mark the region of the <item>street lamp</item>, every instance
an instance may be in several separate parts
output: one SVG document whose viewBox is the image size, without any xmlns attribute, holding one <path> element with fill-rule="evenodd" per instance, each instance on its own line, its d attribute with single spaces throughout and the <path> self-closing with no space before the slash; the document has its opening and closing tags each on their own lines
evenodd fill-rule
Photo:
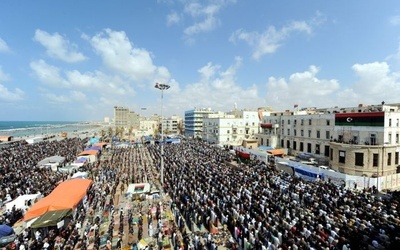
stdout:
<svg viewBox="0 0 400 250">
<path fill-rule="evenodd" d="M 164 178 L 163 174 L 164 170 L 164 159 L 163 136 L 164 138 L 163 131 L 163 120 L 162 122 L 163 116 L 163 94 L 164 90 L 166 90 L 170 88 L 170 85 L 157 83 L 155 84 L 155 88 L 162 90 L 161 91 L 161 157 L 160 176 L 160 181 L 162 186 L 160 191 L 162 192 L 162 191 L 164 184 Z"/>
</svg>

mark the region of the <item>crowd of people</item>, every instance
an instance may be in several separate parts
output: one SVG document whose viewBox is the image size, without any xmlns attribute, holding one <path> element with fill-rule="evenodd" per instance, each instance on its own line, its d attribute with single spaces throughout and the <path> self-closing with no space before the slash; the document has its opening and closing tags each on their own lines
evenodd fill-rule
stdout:
<svg viewBox="0 0 400 250">
<path fill-rule="evenodd" d="M 254 162 L 250 164 L 231 165 L 232 157 L 229 153 L 197 141 L 165 146 L 167 189 L 175 206 L 179 211 L 180 216 L 188 225 L 195 224 L 206 227 L 210 231 L 220 223 L 226 225 L 232 236 L 232 242 L 242 249 L 400 249 L 400 229 L 398 200 L 376 196 L 364 191 L 360 192 L 325 182 L 309 182 L 283 172 L 277 171 L 274 167 L 262 162 Z M 206 241 L 210 250 L 214 241 L 211 233 Z M 159 157 L 158 150 L 153 148 L 154 154 Z M 180 227 L 184 234 L 185 227 Z"/>
<path fill-rule="evenodd" d="M 339 249 L 400 249 L 399 201 L 367 192 L 347 189 L 324 182 L 308 182 L 284 172 L 278 171 L 267 163 L 254 161 L 247 164 L 238 163 L 230 152 L 196 140 L 164 145 L 165 175 L 164 192 L 169 194 L 175 225 L 169 235 L 162 235 L 161 208 L 157 207 L 154 231 L 152 222 L 148 224 L 146 235 L 154 235 L 164 242 L 165 237 L 170 237 L 174 249 L 216 250 L 219 244 L 228 244 L 231 249 Z M 146 216 L 151 216 L 146 221 L 153 221 L 151 212 L 145 214 L 142 206 L 134 207 L 137 211 L 128 211 L 118 210 L 114 205 L 118 190 L 122 196 L 130 183 L 149 182 L 155 186 L 160 174 L 153 171 L 160 167 L 161 157 L 160 145 L 143 145 L 143 147 L 134 147 L 114 149 L 96 162 L 84 165 L 93 183 L 82 203 L 78 206 L 75 216 L 61 229 L 54 228 L 35 230 L 27 228 L 20 233 L 9 249 L 111 249 L 114 241 L 119 250 L 125 243 L 136 248 L 133 238 L 140 240 L 144 234 L 141 219 L 137 231 L 133 230 L 133 214 L 140 214 L 139 220 Z M 41 193 L 46 197 L 56 186 L 58 182 L 68 180 L 74 173 L 53 172 L 49 169 L 36 166 L 38 161 L 53 155 L 65 156 L 67 162 L 75 160 L 78 148 L 83 148 L 88 141 L 77 138 L 66 138 L 60 141 L 48 141 L 29 146 L 25 141 L 13 142 L 0 149 L 0 184 L 2 188 L 1 199 L 14 199 L 20 195 Z M 24 211 L 19 211 L 14 210 L 4 212 L 1 219 L 3 223 L 10 225 L 22 218 Z M 101 246 L 100 224 L 109 217 L 109 225 L 106 244 Z M 215 229 L 225 227 L 231 236 L 228 242 L 221 242 Z M 192 234 L 195 230 L 208 232 L 203 235 Z M 114 227 L 116 214 L 119 218 L 118 227 Z M 123 235 L 126 231 L 135 236 L 128 239 L 128 235 Z"/>
</svg>

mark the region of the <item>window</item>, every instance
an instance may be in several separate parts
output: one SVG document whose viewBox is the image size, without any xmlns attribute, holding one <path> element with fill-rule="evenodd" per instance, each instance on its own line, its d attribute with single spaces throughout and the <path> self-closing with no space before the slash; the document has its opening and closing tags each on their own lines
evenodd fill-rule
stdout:
<svg viewBox="0 0 400 250">
<path fill-rule="evenodd" d="M 282 119 L 281 124 L 284 125 L 284 120 L 283 121 Z"/>
<path fill-rule="evenodd" d="M 378 167 L 378 164 L 379 154 L 374 153 L 373 156 L 373 167 Z"/>
<path fill-rule="evenodd" d="M 387 164 L 389 167 L 391 165 L 392 159 L 392 153 L 388 153 Z"/>
<path fill-rule="evenodd" d="M 281 147 L 284 148 L 284 140 L 282 138 L 281 143 Z"/>
<path fill-rule="evenodd" d="M 289 126 L 291 123 L 291 121 L 289 120 L 287 122 Z"/>
<path fill-rule="evenodd" d="M 395 165 L 398 165 L 399 163 L 399 152 L 396 152 L 395 155 Z"/>
<path fill-rule="evenodd" d="M 289 137 L 290 133 L 290 129 L 287 129 L 287 134 Z"/>
<path fill-rule="evenodd" d="M 308 130 L 308 137 L 311 137 L 311 130 Z"/>
<path fill-rule="evenodd" d="M 312 119 L 309 119 L 308 125 L 312 125 Z"/>
<path fill-rule="evenodd" d="M 331 147 L 330 152 L 330 159 L 332 162 L 333 158 L 333 150 Z"/>
<path fill-rule="evenodd" d="M 230 132 L 230 130 L 227 130 L 227 134 L 231 133 Z"/>
<path fill-rule="evenodd" d="M 295 141 L 293 141 L 293 149 L 296 150 L 297 150 L 297 142 Z"/>
<path fill-rule="evenodd" d="M 297 120 L 294 120 L 294 125 L 298 124 L 297 123 Z"/>
<path fill-rule="evenodd" d="M 364 166 L 364 154 L 362 153 L 357 153 L 356 151 L 355 156 L 355 165 L 358 166 Z"/>
<path fill-rule="evenodd" d="M 300 142 L 300 151 L 304 151 L 304 143 L 302 142 Z"/>
<path fill-rule="evenodd" d="M 330 131 L 326 131 L 326 139 L 330 139 Z"/>
<path fill-rule="evenodd" d="M 294 136 L 297 136 L 297 131 L 298 130 L 294 129 Z"/>
<path fill-rule="evenodd" d="M 400 134 L 396 133 L 395 142 L 397 145 L 399 142 L 399 135 Z"/>
<path fill-rule="evenodd" d="M 304 120 L 302 118 L 301 121 L 300 125 L 304 126 L 302 125 L 304 125 Z"/>
<path fill-rule="evenodd" d="M 304 130 L 301 130 L 301 136 L 304 136 Z"/>
<path fill-rule="evenodd" d="M 343 163 L 344 165 L 345 161 L 345 158 L 346 152 L 341 150 L 339 150 L 339 163 Z"/>
<path fill-rule="evenodd" d="M 312 148 L 311 143 L 307 143 L 307 151 L 308 153 L 312 153 L 311 150 L 312 152 Z"/>
<path fill-rule="evenodd" d="M 330 120 L 328 118 L 326 121 L 326 126 L 330 126 Z"/>
<path fill-rule="evenodd" d="M 288 141 L 286 142 L 287 148 L 290 148 L 291 144 L 290 146 L 290 140 L 286 140 Z"/>
<path fill-rule="evenodd" d="M 391 144 L 392 142 L 392 135 L 390 132 L 388 135 L 388 143 Z"/>
<path fill-rule="evenodd" d="M 392 125 L 392 119 L 389 119 L 389 125 L 387 126 L 391 127 Z"/>
<path fill-rule="evenodd" d="M 399 127 L 399 119 L 396 119 L 396 126 Z"/>
<path fill-rule="evenodd" d="M 329 157 L 329 149 L 330 149 L 329 145 L 325 145 L 324 156 Z"/>
<path fill-rule="evenodd" d="M 321 131 L 317 130 L 317 134 L 316 137 L 319 138 L 320 138 L 320 132 Z"/>
</svg>

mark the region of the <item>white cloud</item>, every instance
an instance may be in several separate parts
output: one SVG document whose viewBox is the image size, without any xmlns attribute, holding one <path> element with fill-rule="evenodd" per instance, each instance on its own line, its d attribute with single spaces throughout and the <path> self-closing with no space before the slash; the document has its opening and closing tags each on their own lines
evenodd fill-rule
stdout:
<svg viewBox="0 0 400 250">
<path fill-rule="evenodd" d="M 157 66 L 154 65 L 152 60 L 151 53 L 142 48 L 135 48 L 130 41 L 125 32 L 121 31 L 115 31 L 107 29 L 91 38 L 90 37 L 90 42 L 95 50 L 102 58 L 104 64 L 110 69 L 117 73 L 122 74 L 138 82 L 149 80 L 153 79 L 154 75 L 157 71 Z"/>
<path fill-rule="evenodd" d="M 8 52 L 9 50 L 9 48 L 7 44 L 4 40 L 0 38 L 0 52 Z"/>
<path fill-rule="evenodd" d="M 210 1 L 207 3 L 196 1 L 183 1 L 183 11 L 182 15 L 186 17 L 185 20 L 191 20 L 192 24 L 184 28 L 184 33 L 186 41 L 194 41 L 193 36 L 197 34 L 209 32 L 215 30 L 221 23 L 220 18 L 219 20 L 218 15 L 224 7 L 236 2 L 235 0 L 220 0 L 216 1 Z M 181 16 L 174 12 L 167 16 L 167 23 L 175 23 L 181 20 Z"/>
<path fill-rule="evenodd" d="M 167 26 L 170 26 L 176 24 L 180 22 L 180 16 L 177 14 L 179 13 L 173 12 L 167 15 Z"/>
<path fill-rule="evenodd" d="M 83 54 L 77 51 L 77 46 L 74 44 L 72 44 L 66 39 L 58 33 L 50 34 L 45 31 L 38 29 L 35 32 L 34 40 L 38 42 L 46 48 L 46 52 L 50 57 L 71 63 L 74 62 L 78 62 L 87 59 Z"/>
<path fill-rule="evenodd" d="M 256 106 L 263 101 L 258 97 L 258 90 L 256 84 L 243 89 L 236 81 L 236 74 L 242 63 L 242 59 L 238 57 L 235 60 L 234 64 L 222 71 L 220 65 L 215 65 L 211 62 L 200 68 L 198 71 L 200 75 L 199 81 L 191 84 L 187 84 L 179 93 L 166 92 L 167 95 L 179 96 L 179 98 L 170 98 L 165 104 L 169 110 L 173 111 L 186 110 L 194 107 L 201 108 L 207 108 L 209 107 L 215 110 L 227 111 L 232 110 L 235 103 L 237 103 L 240 108 L 256 108 Z"/>
<path fill-rule="evenodd" d="M 291 74 L 288 79 L 272 77 L 269 77 L 266 87 L 266 98 L 268 105 L 277 110 L 292 108 L 294 104 L 298 104 L 302 107 L 325 107 L 335 104 L 330 101 L 338 102 L 335 98 L 335 94 L 339 90 L 340 86 L 337 80 L 333 79 L 320 79 L 316 77 L 319 71 L 318 67 L 311 65 L 308 71 Z"/>
<path fill-rule="evenodd" d="M 398 103 L 399 98 L 400 94 L 400 72 L 391 72 L 389 65 L 385 62 L 372 62 L 374 63 L 360 64 L 355 64 L 352 68 L 356 75 L 359 79 L 353 86 L 349 92 L 354 94 L 361 103 L 379 103 L 384 100 L 387 103 Z"/>
<path fill-rule="evenodd" d="M 63 79 L 60 74 L 60 69 L 54 66 L 47 64 L 44 60 L 40 60 L 38 61 L 34 61 L 30 63 L 30 66 L 33 71 L 34 75 L 42 82 L 50 86 L 57 87 L 68 87 L 70 86 L 68 82 Z"/>
<path fill-rule="evenodd" d="M 1 66 L 0 65 L 0 101 L 4 101 L 9 102 L 18 101 L 23 99 L 24 93 L 21 89 L 17 88 L 15 88 L 14 92 L 13 92 L 6 87 L 5 85 L 1 84 L 3 82 L 9 81 L 11 79 L 10 76 L 3 71 Z"/>
<path fill-rule="evenodd" d="M 265 55 L 275 53 L 282 44 L 295 32 L 304 33 L 308 35 L 312 34 L 313 30 L 316 25 L 320 25 L 324 20 L 323 16 L 318 12 L 316 16 L 308 22 L 304 21 L 292 21 L 287 25 L 278 30 L 276 27 L 272 26 L 267 27 L 267 29 L 261 33 L 256 31 L 251 32 L 247 32 L 242 29 L 236 30 L 231 36 L 229 40 L 234 43 L 238 41 L 238 40 L 246 42 L 253 50 L 252 55 L 253 59 L 258 60 Z"/>
</svg>

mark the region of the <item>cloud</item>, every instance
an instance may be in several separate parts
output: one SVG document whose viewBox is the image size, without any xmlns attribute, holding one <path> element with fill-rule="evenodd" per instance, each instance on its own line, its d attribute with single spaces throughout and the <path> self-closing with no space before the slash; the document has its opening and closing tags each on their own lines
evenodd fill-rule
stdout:
<svg viewBox="0 0 400 250">
<path fill-rule="evenodd" d="M 88 59 L 81 53 L 76 51 L 77 49 L 75 44 L 71 44 L 67 39 L 57 33 L 51 35 L 45 31 L 38 29 L 35 31 L 34 40 L 36 41 L 46 48 L 46 52 L 50 57 L 64 61 L 70 63 L 82 61 Z"/>
<path fill-rule="evenodd" d="M 98 55 L 100 55 L 105 65 L 116 73 L 121 74 L 137 82 L 140 82 L 152 80 L 158 71 L 158 67 L 153 64 L 151 53 L 146 50 L 146 49 L 134 47 L 124 31 L 114 31 L 110 29 L 107 29 L 102 32 L 95 35 L 89 40 Z"/>
<path fill-rule="evenodd" d="M 54 66 L 47 64 L 44 60 L 40 60 L 38 61 L 34 61 L 30 63 L 30 66 L 33 71 L 34 74 L 41 82 L 53 87 L 61 88 L 66 88 L 70 86 L 68 82 L 61 77 L 60 73 L 60 69 Z"/>
<path fill-rule="evenodd" d="M 258 60 L 265 55 L 275 53 L 282 45 L 292 34 L 296 32 L 311 35 L 315 26 L 319 25 L 324 22 L 323 16 L 319 13 L 317 13 L 316 17 L 312 18 L 310 22 L 302 21 L 293 21 L 279 29 L 273 26 L 269 26 L 266 30 L 260 33 L 256 31 L 248 32 L 242 29 L 238 29 L 231 35 L 229 40 L 234 43 L 238 41 L 243 41 L 247 43 L 253 50 L 252 55 L 253 59 Z"/>
<path fill-rule="evenodd" d="M 0 101 L 11 102 L 18 101 L 22 100 L 24 96 L 24 92 L 20 89 L 19 88 L 15 88 L 14 92 L 13 92 L 6 87 L 5 85 L 1 84 L 3 82 L 9 81 L 11 79 L 10 76 L 3 71 L 1 66 L 0 65 Z"/>
<path fill-rule="evenodd" d="M 175 24 L 179 22 L 184 18 L 192 24 L 190 24 L 184 28 L 184 35 L 186 41 L 194 41 L 193 35 L 194 36 L 198 34 L 209 32 L 215 30 L 221 24 L 221 20 L 218 17 L 218 15 L 224 7 L 225 7 L 236 2 L 236 0 L 219 0 L 215 1 L 208 1 L 208 3 L 197 1 L 180 1 L 183 5 L 183 11 L 181 15 L 176 12 L 175 11 L 167 15 L 167 25 Z"/>
<path fill-rule="evenodd" d="M 181 18 L 180 17 L 177 12 L 173 12 L 167 15 L 167 26 L 169 26 L 179 23 Z"/>
<path fill-rule="evenodd" d="M 349 92 L 354 94 L 361 103 L 379 103 L 384 100 L 387 103 L 398 103 L 398 97 L 400 94 L 400 72 L 391 72 L 389 65 L 385 62 L 372 62 L 374 63 L 360 64 L 356 64 L 352 66 L 352 69 L 359 80 L 355 83 Z"/>
<path fill-rule="evenodd" d="M 7 44 L 4 40 L 0 38 L 0 52 L 9 52 L 10 50 Z"/>
<path fill-rule="evenodd" d="M 236 80 L 236 75 L 242 64 L 242 58 L 236 57 L 234 63 L 225 70 L 219 65 L 214 64 L 210 62 L 205 65 L 198 70 L 199 74 L 199 81 L 187 85 L 178 93 L 165 92 L 168 95 L 179 96 L 179 98 L 170 98 L 165 104 L 168 110 L 174 111 L 185 110 L 195 107 L 200 108 L 206 108 L 210 107 L 214 110 L 223 111 L 227 111 L 232 110 L 235 103 L 237 103 L 239 107 L 246 108 L 255 107 L 263 101 L 258 96 L 258 89 L 256 85 L 252 85 L 243 89 Z"/>
<path fill-rule="evenodd" d="M 266 98 L 267 104 L 277 110 L 282 110 L 290 108 L 296 103 L 304 107 L 326 107 L 330 105 L 338 105 L 333 103 L 329 103 L 329 100 L 336 102 L 335 95 L 340 87 L 338 81 L 334 79 L 320 79 L 316 76 L 319 72 L 319 68 L 313 65 L 309 67 L 308 71 L 294 73 L 288 77 L 288 79 L 283 78 L 269 77 L 266 86 Z"/>
</svg>

